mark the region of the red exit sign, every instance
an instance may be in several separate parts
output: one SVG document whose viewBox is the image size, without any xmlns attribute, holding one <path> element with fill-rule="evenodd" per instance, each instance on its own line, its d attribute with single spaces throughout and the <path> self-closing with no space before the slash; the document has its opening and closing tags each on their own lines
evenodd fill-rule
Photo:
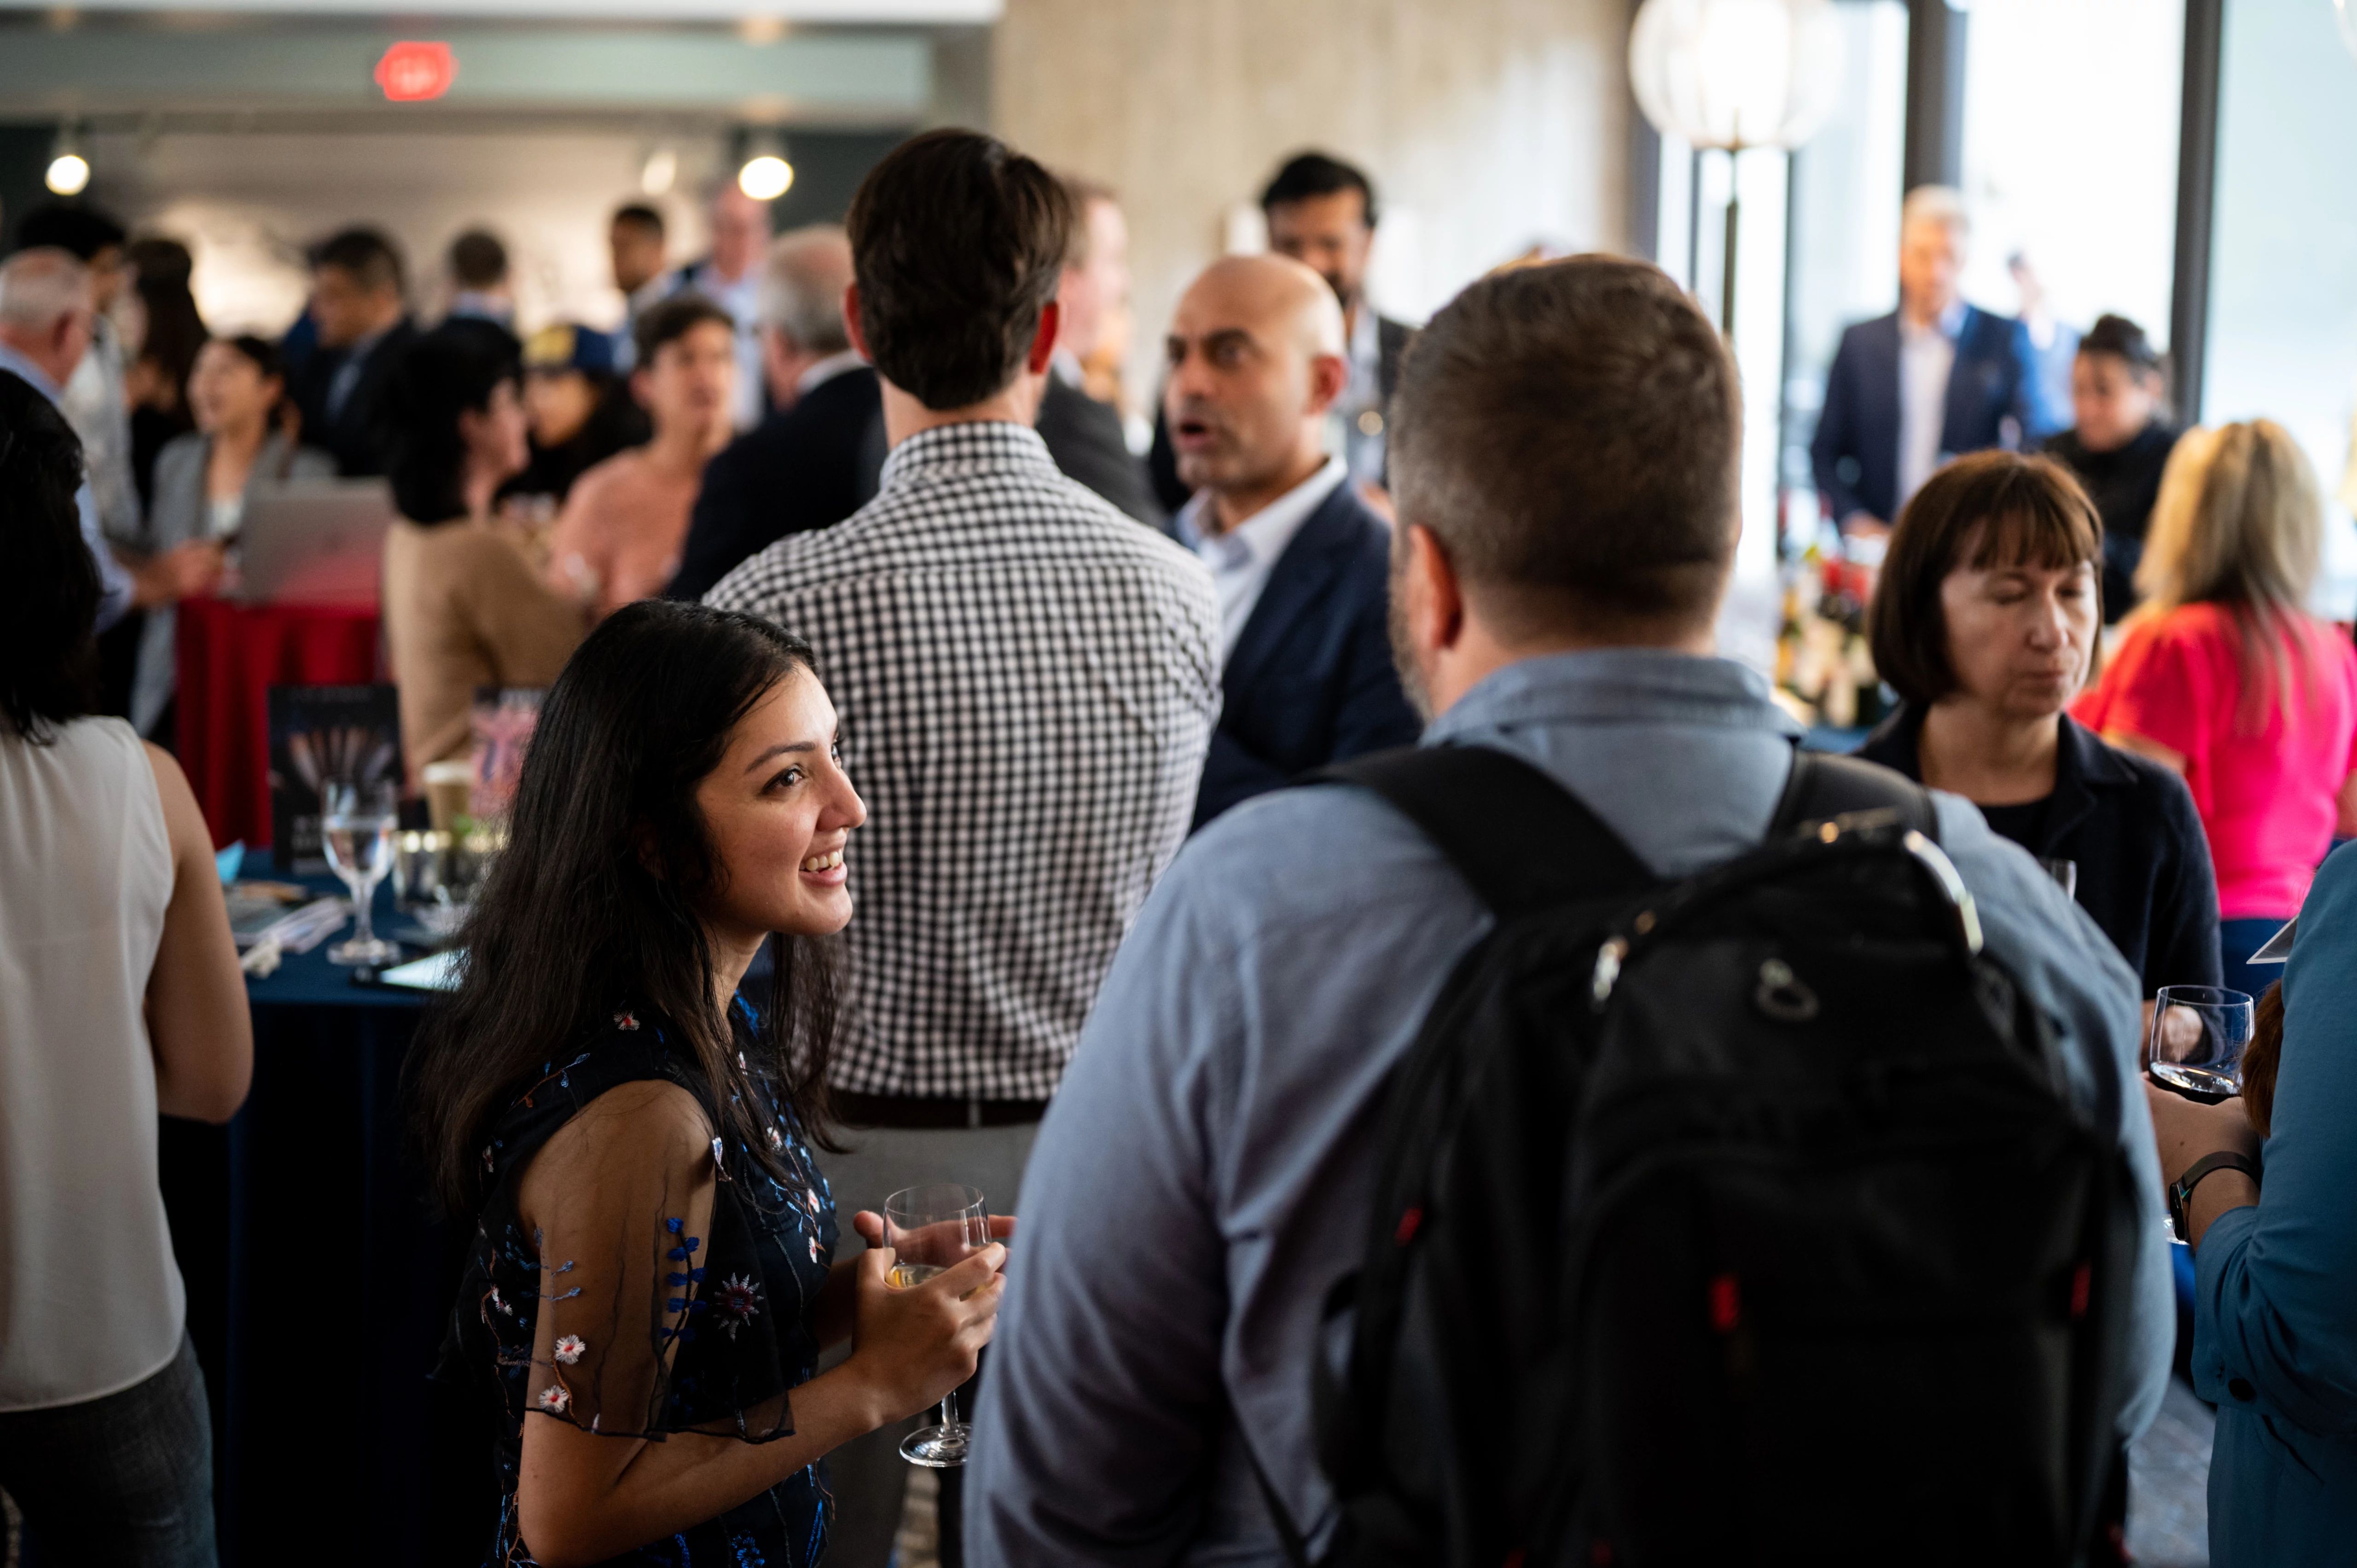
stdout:
<svg viewBox="0 0 2357 1568">
<path fill-rule="evenodd" d="M 377 63 L 372 76 L 388 102 L 422 102 L 440 98 L 449 90 L 457 70 L 450 45 L 438 41 L 397 41 L 389 47 Z"/>
</svg>

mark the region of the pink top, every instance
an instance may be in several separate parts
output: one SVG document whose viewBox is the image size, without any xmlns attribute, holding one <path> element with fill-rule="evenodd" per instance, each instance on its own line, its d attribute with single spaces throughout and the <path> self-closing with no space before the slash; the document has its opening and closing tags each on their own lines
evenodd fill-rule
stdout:
<svg viewBox="0 0 2357 1568">
<path fill-rule="evenodd" d="M 2211 843 L 2222 918 L 2288 918 L 2298 911 L 2335 832 L 2338 791 L 2357 764 L 2357 649 L 2330 626 L 2311 619 L 2285 639 L 2287 657 L 2300 636 L 2310 649 L 2310 680 L 2293 663 L 2289 703 L 2269 702 L 2263 726 L 2248 731 L 2240 723 L 2244 687 L 2239 657 L 2240 631 L 2227 610 L 2215 604 L 2191 604 L 2133 626 L 2098 682 L 2074 703 L 2072 715 L 2093 731 L 2139 735 L 2184 756 L 2186 779 Z"/>
</svg>

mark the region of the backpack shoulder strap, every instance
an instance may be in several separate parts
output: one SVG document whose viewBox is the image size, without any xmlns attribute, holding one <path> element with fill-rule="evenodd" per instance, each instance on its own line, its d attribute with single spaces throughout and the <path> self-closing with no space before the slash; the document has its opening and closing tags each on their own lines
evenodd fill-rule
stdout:
<svg viewBox="0 0 2357 1568">
<path fill-rule="evenodd" d="M 1578 899 L 1637 894 L 1660 881 L 1584 802 L 1543 770 L 1502 750 L 1481 746 L 1408 747 L 1368 755 L 1313 773 L 1308 781 L 1342 781 L 1369 789 L 1414 822 L 1443 852 L 1497 916 L 1507 918 Z"/>
<path fill-rule="evenodd" d="M 1771 842 L 1813 822 L 1885 811 L 1936 843 L 1939 838 L 1936 809 L 1928 789 L 1894 769 L 1854 757 L 1796 750 L 1792 769 L 1768 832 Z"/>
</svg>

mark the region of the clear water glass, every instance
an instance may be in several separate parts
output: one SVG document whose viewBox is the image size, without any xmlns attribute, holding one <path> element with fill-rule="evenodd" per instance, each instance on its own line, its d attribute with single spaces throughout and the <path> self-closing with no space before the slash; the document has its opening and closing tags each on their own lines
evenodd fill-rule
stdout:
<svg viewBox="0 0 2357 1568">
<path fill-rule="evenodd" d="M 909 1288 L 930 1279 L 990 1244 L 989 1221 L 984 1197 L 978 1190 L 959 1184 L 931 1184 L 896 1192 L 888 1198 L 884 1208 L 885 1245 L 896 1254 L 888 1280 L 895 1289 Z M 917 1430 L 901 1444 L 900 1453 L 910 1463 L 932 1468 L 956 1468 L 966 1464 L 971 1440 L 971 1427 L 957 1416 L 955 1390 L 940 1403 L 938 1423 Z"/>
<path fill-rule="evenodd" d="M 2254 1034 L 2254 1001 L 2247 993 L 2212 986 L 2163 986 L 2156 995 L 2148 1069 L 2155 1079 L 2186 1097 L 2212 1104 L 2241 1092 L 2243 1055 Z"/>
<path fill-rule="evenodd" d="M 391 869 L 398 812 L 397 787 L 390 780 L 323 782 L 321 832 L 329 866 L 351 891 L 355 913 L 354 936 L 328 950 L 328 961 L 338 965 L 371 967 L 397 961 L 402 954 L 397 944 L 375 937 L 371 924 L 373 891 Z"/>
</svg>

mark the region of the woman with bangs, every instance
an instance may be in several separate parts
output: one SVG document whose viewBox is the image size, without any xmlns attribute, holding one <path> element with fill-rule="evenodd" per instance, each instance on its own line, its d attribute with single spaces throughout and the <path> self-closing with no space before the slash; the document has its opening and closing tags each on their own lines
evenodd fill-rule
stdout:
<svg viewBox="0 0 2357 1568">
<path fill-rule="evenodd" d="M 1904 703 L 1871 736 L 1859 755 L 1977 804 L 1992 830 L 2019 844 L 2054 874 L 2139 973 L 2146 999 L 2163 984 L 2218 984 L 2221 970 L 2218 910 L 2210 856 L 2193 797 L 2173 769 L 2106 743 L 2065 713 L 2089 675 L 2102 619 L 2103 532 L 2092 501 L 2067 471 L 2050 460 L 1991 450 L 1955 460 L 1933 475 L 1908 503 L 1895 527 L 1870 609 L 1870 635 L 1877 669 Z"/>
<path fill-rule="evenodd" d="M 2147 602 L 2124 624 L 2121 644 L 2104 679 L 2073 707 L 2076 717 L 2111 741 L 2180 776 L 2191 791 L 2215 865 L 2226 985 L 2257 994 L 2276 973 L 2246 965 L 2249 955 L 2299 909 L 2314 873 L 2336 836 L 2357 835 L 2357 800 L 2350 786 L 2357 754 L 2357 649 L 2304 607 L 2321 567 L 2322 510 L 2317 482 L 2304 455 L 2281 425 L 2263 419 L 2188 433 L 2168 464 L 2136 585 Z"/>
</svg>

